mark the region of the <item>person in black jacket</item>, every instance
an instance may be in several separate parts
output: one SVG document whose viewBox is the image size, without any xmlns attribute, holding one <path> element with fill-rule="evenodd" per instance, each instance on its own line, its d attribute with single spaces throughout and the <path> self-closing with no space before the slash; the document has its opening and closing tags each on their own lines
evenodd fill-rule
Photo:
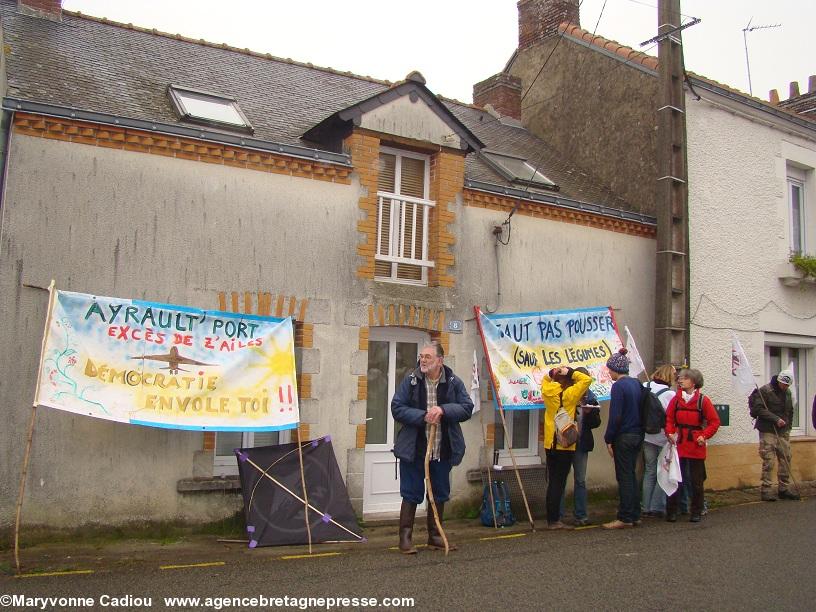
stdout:
<svg viewBox="0 0 816 612">
<path fill-rule="evenodd" d="M 415 554 L 418 550 L 411 544 L 416 509 L 425 496 L 424 461 L 427 447 L 431 445 L 430 477 L 433 494 L 441 523 L 445 503 L 450 497 L 450 470 L 461 462 L 465 451 L 465 443 L 460 423 L 471 417 L 474 406 L 462 380 L 455 376 L 451 369 L 443 364 L 444 352 L 440 344 L 433 342 L 421 348 L 419 366 L 404 379 L 391 401 L 391 410 L 394 420 L 402 424 L 392 451 L 399 460 L 401 506 L 399 528 L 399 550 L 405 554 Z M 430 504 L 427 506 L 428 548 L 444 548 L 444 543 L 436 526 Z M 434 439 L 428 439 L 432 423 L 437 425 Z M 455 546 L 450 544 L 450 550 L 455 550 Z"/>
<path fill-rule="evenodd" d="M 791 392 L 789 388 L 793 381 L 793 374 L 788 370 L 784 370 L 772 377 L 770 383 L 752 392 L 749 398 L 750 412 L 751 416 L 756 419 L 755 426 L 759 433 L 759 453 L 762 460 L 761 487 L 761 500 L 766 501 L 773 501 L 777 499 L 772 490 L 772 475 L 774 463 L 778 463 L 777 468 L 778 494 L 779 498 L 796 500 L 800 499 L 799 493 L 791 490 L 792 485 L 790 474 L 791 458 L 790 433 L 794 412 Z"/>
<path fill-rule="evenodd" d="M 590 524 L 588 516 L 586 480 L 587 466 L 589 453 L 594 449 L 594 439 L 592 430 L 600 426 L 601 422 L 600 411 L 600 406 L 596 396 L 591 390 L 587 391 L 579 403 L 576 416 L 579 424 L 580 435 L 573 458 L 573 478 L 574 482 L 573 495 L 574 526 L 578 527 Z M 565 513 L 565 502 L 566 494 L 561 498 L 561 519 Z M 589 375 L 588 369 L 579 366 L 576 370 Z"/>
</svg>

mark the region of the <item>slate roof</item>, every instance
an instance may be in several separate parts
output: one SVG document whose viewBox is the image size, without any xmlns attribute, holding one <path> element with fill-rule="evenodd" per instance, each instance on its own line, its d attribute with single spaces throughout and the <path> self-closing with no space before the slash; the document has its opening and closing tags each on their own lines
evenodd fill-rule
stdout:
<svg viewBox="0 0 816 612">
<path fill-rule="evenodd" d="M 816 120 L 816 91 L 814 91 L 792 98 L 779 102 L 778 107 L 787 109 L 815 122 Z"/>
<path fill-rule="evenodd" d="M 148 121 L 176 124 L 180 122 L 167 93 L 167 85 L 174 84 L 234 97 L 255 129 L 253 137 L 271 142 L 304 146 L 316 146 L 303 140 L 303 133 L 334 114 L 395 86 L 388 82 L 257 53 L 63 11 L 62 23 L 18 13 L 15 0 L 0 0 L 0 17 L 6 49 L 8 97 Z M 483 110 L 464 103 L 440 98 L 454 116 L 490 149 L 523 156 L 560 187 L 559 196 L 631 211 L 629 204 L 571 165 L 545 142 L 512 122 L 499 120 Z M 473 152 L 466 160 L 466 178 L 498 185 L 512 185 Z"/>
</svg>

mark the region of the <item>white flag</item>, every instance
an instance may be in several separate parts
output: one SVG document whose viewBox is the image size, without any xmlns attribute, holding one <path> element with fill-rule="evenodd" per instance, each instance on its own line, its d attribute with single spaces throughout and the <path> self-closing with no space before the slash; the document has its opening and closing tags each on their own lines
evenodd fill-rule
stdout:
<svg viewBox="0 0 816 612">
<path fill-rule="evenodd" d="M 638 350 L 633 337 L 627 325 L 625 327 L 625 331 L 627 336 L 626 343 L 626 348 L 630 362 L 629 376 L 636 377 L 642 372 L 646 372 L 646 368 Z"/>
<path fill-rule="evenodd" d="M 735 389 L 743 395 L 748 396 L 756 387 L 755 380 L 749 363 L 742 346 L 736 334 L 732 334 L 732 352 L 731 367 L 732 383 Z"/>
<path fill-rule="evenodd" d="M 480 394 L 479 365 L 476 351 L 474 350 L 473 354 L 472 377 L 470 391 L 470 396 L 474 405 L 473 413 L 479 412 L 481 403 Z"/>
</svg>

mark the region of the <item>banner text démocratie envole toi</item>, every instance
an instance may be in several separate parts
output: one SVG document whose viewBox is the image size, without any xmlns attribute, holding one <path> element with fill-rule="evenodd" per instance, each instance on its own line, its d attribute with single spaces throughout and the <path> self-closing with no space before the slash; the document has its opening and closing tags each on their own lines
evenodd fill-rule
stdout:
<svg viewBox="0 0 816 612">
<path fill-rule="evenodd" d="M 45 337 L 37 404 L 103 419 L 166 428 L 223 431 L 271 431 L 295 428 L 299 419 L 292 324 L 291 319 L 212 311 L 143 301 L 102 297 L 79 293 L 55 291 Z"/>
</svg>

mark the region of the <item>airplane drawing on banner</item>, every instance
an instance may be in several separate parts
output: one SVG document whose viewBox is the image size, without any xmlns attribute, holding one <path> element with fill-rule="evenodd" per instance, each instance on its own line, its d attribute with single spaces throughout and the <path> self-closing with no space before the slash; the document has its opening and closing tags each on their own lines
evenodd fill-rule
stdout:
<svg viewBox="0 0 816 612">
<path fill-rule="evenodd" d="M 181 371 L 188 371 L 179 367 L 179 364 L 209 366 L 216 365 L 198 361 L 187 357 L 180 354 L 176 346 L 172 346 L 169 353 L 150 355 L 146 355 L 131 357 L 131 359 L 135 359 L 161 361 L 168 363 L 168 367 L 161 369 L 167 369 L 171 375 L 177 374 Z"/>
</svg>

